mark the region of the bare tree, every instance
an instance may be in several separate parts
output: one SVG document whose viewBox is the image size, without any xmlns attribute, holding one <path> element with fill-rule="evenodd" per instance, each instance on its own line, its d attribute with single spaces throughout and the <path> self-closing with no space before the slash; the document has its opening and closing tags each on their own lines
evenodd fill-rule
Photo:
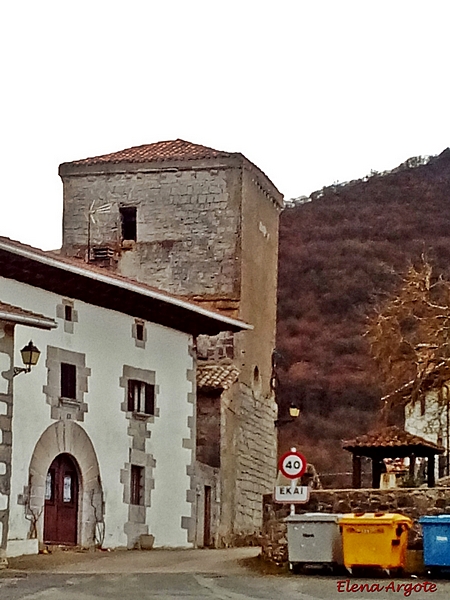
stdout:
<svg viewBox="0 0 450 600">
<path fill-rule="evenodd" d="M 450 350 L 449 346 L 450 310 L 450 283 L 434 273 L 431 264 L 423 257 L 418 267 L 411 265 L 398 292 L 385 303 L 370 321 L 366 335 L 370 343 L 372 354 L 378 366 L 380 378 L 380 386 L 385 395 L 382 413 L 384 417 L 399 403 L 424 401 L 424 392 L 430 388 L 439 389 L 450 377 Z M 447 395 L 440 394 L 441 398 Z"/>
<path fill-rule="evenodd" d="M 44 509 L 44 505 L 39 509 L 31 505 L 31 494 L 32 486 L 30 477 L 28 486 L 25 489 L 24 505 L 25 517 L 30 523 L 30 529 L 28 535 L 29 539 L 36 539 L 38 536 L 38 522 L 42 515 Z"/>
</svg>

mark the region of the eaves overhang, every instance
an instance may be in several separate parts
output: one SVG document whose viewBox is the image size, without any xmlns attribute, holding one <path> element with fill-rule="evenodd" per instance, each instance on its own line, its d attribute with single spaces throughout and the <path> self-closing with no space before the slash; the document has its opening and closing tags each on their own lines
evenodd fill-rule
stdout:
<svg viewBox="0 0 450 600">
<path fill-rule="evenodd" d="M 271 180 L 264 172 L 241 153 L 233 153 L 225 157 L 212 159 L 182 160 L 171 160 L 144 162 L 130 162 L 123 160 L 116 162 L 96 163 L 88 164 L 73 162 L 63 163 L 59 165 L 58 173 L 62 180 L 72 177 L 98 176 L 137 173 L 152 173 L 213 170 L 242 169 L 248 170 L 257 183 L 279 208 L 284 208 L 283 195 Z"/>
<path fill-rule="evenodd" d="M 53 319 L 15 306 L 0 302 L 0 321 L 4 321 L 8 323 L 15 324 L 24 325 L 41 329 L 49 330 L 57 327 L 57 323 Z"/>
<path fill-rule="evenodd" d="M 200 334 L 215 335 L 222 331 L 230 331 L 234 332 L 253 329 L 252 325 L 216 312 L 130 279 L 89 266 L 74 260 L 56 256 L 5 238 L 0 238 L 0 276 L 13 279 L 55 293 L 166 326 L 195 336 Z"/>
</svg>

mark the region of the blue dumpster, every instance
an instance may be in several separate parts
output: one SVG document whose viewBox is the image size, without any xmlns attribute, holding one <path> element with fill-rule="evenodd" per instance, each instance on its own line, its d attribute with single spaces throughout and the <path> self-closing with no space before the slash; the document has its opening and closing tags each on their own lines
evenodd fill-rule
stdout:
<svg viewBox="0 0 450 600">
<path fill-rule="evenodd" d="M 423 533 L 424 565 L 432 567 L 450 567 L 450 514 L 443 514 L 434 516 L 424 516 L 419 519 Z"/>
</svg>

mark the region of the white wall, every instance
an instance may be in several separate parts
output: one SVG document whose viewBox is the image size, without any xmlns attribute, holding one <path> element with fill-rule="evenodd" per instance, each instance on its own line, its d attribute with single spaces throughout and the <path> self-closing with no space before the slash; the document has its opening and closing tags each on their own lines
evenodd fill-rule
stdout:
<svg viewBox="0 0 450 600">
<path fill-rule="evenodd" d="M 421 437 L 436 444 L 441 444 L 446 450 L 447 454 L 449 450 L 448 438 L 450 437 L 450 414 L 447 403 L 438 401 L 438 391 L 431 391 L 426 394 L 425 400 L 424 413 L 423 415 L 420 401 L 405 406 L 405 430 L 410 433 Z M 439 478 L 439 464 L 437 459 L 435 465 L 435 477 Z M 445 386 L 443 391 L 445 393 Z"/>
<path fill-rule="evenodd" d="M 61 303 L 62 297 L 12 280 L 0 278 L 1 300 L 55 319 L 59 323 L 56 330 L 44 331 L 24 326 L 15 326 L 15 365 L 21 366 L 20 350 L 31 338 L 42 353 L 39 364 L 29 373 L 17 376 L 14 381 L 13 444 L 9 539 L 26 539 L 30 524 L 24 517 L 24 506 L 17 503 L 28 482 L 30 460 L 39 437 L 53 421 L 43 388 L 47 383 L 46 350 L 48 345 L 86 354 L 86 366 L 92 370 L 84 400 L 88 405 L 88 411 L 80 424 L 88 434 L 93 444 L 99 464 L 106 506 L 105 518 L 106 526 L 105 547 L 126 546 L 124 526 L 128 519 L 128 505 L 123 502 L 123 485 L 120 481 L 120 470 L 130 461 L 129 454 L 131 439 L 127 431 L 130 422 L 121 408 L 124 398 L 124 389 L 118 385 L 124 365 L 155 371 L 159 391 L 156 402 L 161 414 L 146 426 L 152 434 L 146 443 L 146 452 L 152 454 L 156 462 L 153 472 L 155 487 L 151 494 L 151 506 L 147 510 L 146 522 L 155 538 L 155 546 L 188 546 L 186 529 L 181 529 L 181 519 L 191 515 L 191 504 L 187 502 L 186 493 L 191 484 L 185 468 L 193 462 L 193 450 L 182 447 L 182 439 L 191 437 L 187 419 L 194 416 L 194 407 L 187 399 L 188 393 L 192 392 L 192 384 L 187 379 L 187 371 L 193 368 L 193 360 L 189 354 L 190 335 L 147 322 L 147 340 L 145 349 L 137 348 L 132 334 L 133 317 L 97 307 L 75 300 L 74 308 L 78 313 L 78 322 L 74 324 L 74 334 L 65 333 L 62 320 L 56 317 L 56 306 Z M 55 456 L 47 456 L 49 465 Z"/>
<path fill-rule="evenodd" d="M 440 434 L 442 437 L 442 442 L 445 443 L 446 417 L 446 410 L 438 400 L 438 393 L 434 391 L 426 393 L 425 404 L 425 410 L 423 416 L 421 408 L 420 401 L 405 406 L 405 430 L 412 434 L 417 435 L 436 444 Z"/>
</svg>

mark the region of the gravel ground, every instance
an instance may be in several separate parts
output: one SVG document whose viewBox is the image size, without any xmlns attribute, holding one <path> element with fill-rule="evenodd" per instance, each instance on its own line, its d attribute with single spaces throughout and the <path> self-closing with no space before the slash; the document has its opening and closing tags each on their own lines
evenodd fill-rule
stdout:
<svg viewBox="0 0 450 600">
<path fill-rule="evenodd" d="M 244 572 L 246 567 L 257 566 L 259 562 L 256 558 L 261 551 L 258 547 L 213 550 L 203 549 L 169 550 L 159 549 L 148 551 L 126 550 L 98 551 L 68 549 L 56 549 L 52 553 L 17 557 L 8 559 L 9 568 L 0 572 L 0 576 L 7 576 L 14 572 L 35 572 L 50 571 L 54 573 L 140 573 L 163 572 L 178 573 L 183 572 L 218 573 L 227 574 Z"/>
</svg>

